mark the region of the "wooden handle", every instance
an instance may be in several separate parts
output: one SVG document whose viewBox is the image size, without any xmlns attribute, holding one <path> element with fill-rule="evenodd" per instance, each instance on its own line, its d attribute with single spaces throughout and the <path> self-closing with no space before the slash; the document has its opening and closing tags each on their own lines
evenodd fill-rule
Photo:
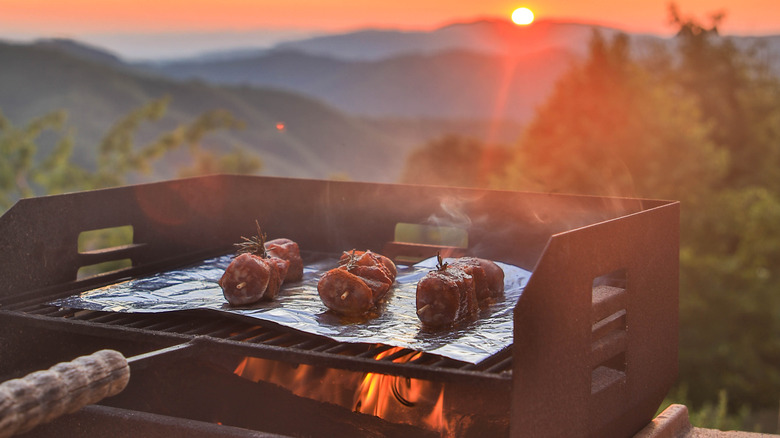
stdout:
<svg viewBox="0 0 780 438">
<path fill-rule="evenodd" d="M 106 397 L 116 395 L 126 387 L 130 374 L 128 363 L 122 354 L 113 350 L 101 350 L 91 355 L 79 357 L 70 362 L 59 363 L 47 370 L 34 372 L 22 378 L 10 380 L 0 384 L 0 438 L 9 437 L 17 433 L 23 433 L 42 423 L 48 422 L 65 413 L 72 413 L 89 404 L 95 403 Z"/>
</svg>

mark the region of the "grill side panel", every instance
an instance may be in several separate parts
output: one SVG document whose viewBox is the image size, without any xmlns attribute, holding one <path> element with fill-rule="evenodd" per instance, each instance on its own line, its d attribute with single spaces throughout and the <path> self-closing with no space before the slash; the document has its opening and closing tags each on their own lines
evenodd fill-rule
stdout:
<svg viewBox="0 0 780 438">
<path fill-rule="evenodd" d="M 649 422 L 677 376 L 678 316 L 679 204 L 672 203 L 617 220 L 609 221 L 553 236 L 516 307 L 514 315 L 512 436 L 632 436 Z M 615 272 L 625 272 L 625 288 L 594 287 L 594 279 Z"/>
</svg>

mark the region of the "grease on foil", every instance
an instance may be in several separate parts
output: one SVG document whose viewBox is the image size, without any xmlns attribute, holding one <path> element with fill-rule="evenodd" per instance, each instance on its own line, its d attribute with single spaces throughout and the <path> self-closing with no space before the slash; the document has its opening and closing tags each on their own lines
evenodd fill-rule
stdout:
<svg viewBox="0 0 780 438">
<path fill-rule="evenodd" d="M 304 254 L 307 260 L 302 282 L 285 283 L 274 301 L 257 303 L 246 307 L 235 307 L 227 303 L 217 282 L 232 259 L 232 255 L 217 257 L 183 268 L 110 285 L 54 301 L 48 304 L 63 307 L 114 312 L 141 313 L 153 313 L 199 309 L 207 309 L 275 323 L 308 333 L 324 336 L 340 342 L 377 343 L 423 351 L 470 363 L 478 363 L 512 344 L 513 334 L 513 309 L 529 278 L 531 273 L 518 267 L 498 262 L 505 274 L 505 298 L 486 309 L 478 320 L 449 330 L 431 331 L 425 329 L 416 315 L 416 284 L 425 274 L 436 267 L 436 258 L 431 258 L 411 266 L 399 265 L 395 284 L 375 313 L 362 320 L 345 320 L 327 309 L 318 297 L 317 284 L 321 275 L 338 265 L 337 256 Z"/>
</svg>

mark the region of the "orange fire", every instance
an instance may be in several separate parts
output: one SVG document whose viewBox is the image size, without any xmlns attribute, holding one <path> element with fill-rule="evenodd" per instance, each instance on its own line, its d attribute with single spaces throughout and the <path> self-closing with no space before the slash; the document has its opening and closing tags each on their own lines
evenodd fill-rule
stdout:
<svg viewBox="0 0 780 438">
<path fill-rule="evenodd" d="M 364 373 L 335 369 L 327 369 L 303 364 L 299 365 L 248 357 L 243 359 L 233 372 L 238 376 L 256 382 L 262 381 L 279 385 L 302 397 L 338 405 L 360 413 L 376 416 L 390 422 L 409 424 L 439 432 L 443 436 L 449 436 L 456 419 L 448 419 L 445 413 L 444 385 L 440 383 L 417 379 L 373 373 Z M 420 358 L 422 352 L 411 352 L 391 359 L 397 363 L 404 363 Z M 381 360 L 400 352 L 402 348 L 394 347 L 377 354 L 374 359 Z"/>
<path fill-rule="evenodd" d="M 438 430 L 444 435 L 448 435 L 451 430 L 444 417 L 444 391 L 442 390 L 436 403 L 430 415 L 425 420 L 426 423 L 431 429 Z"/>
</svg>

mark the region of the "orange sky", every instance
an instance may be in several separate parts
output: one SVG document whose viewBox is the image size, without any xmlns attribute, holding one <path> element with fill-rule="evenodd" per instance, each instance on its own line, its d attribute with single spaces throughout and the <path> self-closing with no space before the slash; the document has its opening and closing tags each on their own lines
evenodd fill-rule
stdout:
<svg viewBox="0 0 780 438">
<path fill-rule="evenodd" d="M 82 35 L 96 33 L 251 30 L 261 28 L 286 28 L 328 30 L 351 30 L 368 27 L 428 29 L 455 21 L 465 21 L 478 17 L 509 17 L 513 9 L 522 6 L 531 8 L 538 18 L 577 20 L 613 25 L 629 31 L 648 31 L 664 34 L 672 33 L 667 23 L 667 0 L 541 0 L 516 1 L 504 0 L 455 1 L 433 0 L 395 0 L 382 2 L 362 0 L 41 0 L 0 0 L 0 37 L 15 33 L 40 36 Z M 723 27 L 724 33 L 741 34 L 780 34 L 780 0 L 675 0 L 682 13 L 705 19 L 712 11 L 723 10 L 728 13 Z"/>
</svg>

